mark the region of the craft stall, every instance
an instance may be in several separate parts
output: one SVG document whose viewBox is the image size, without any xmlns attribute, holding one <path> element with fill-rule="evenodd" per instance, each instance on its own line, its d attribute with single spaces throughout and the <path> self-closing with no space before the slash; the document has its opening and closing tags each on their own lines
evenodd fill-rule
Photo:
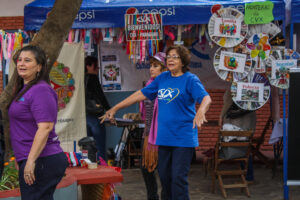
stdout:
<svg viewBox="0 0 300 200">
<path fill-rule="evenodd" d="M 169 44 L 182 44 L 189 47 L 192 55 L 191 72 L 199 76 L 205 87 L 209 89 L 221 89 L 232 82 L 245 78 L 252 67 L 252 63 L 257 63 L 256 72 L 262 64 L 263 68 L 265 63 L 261 61 L 267 57 L 263 53 L 264 51 L 267 55 L 271 52 L 263 50 L 259 55 L 255 49 L 262 37 L 268 47 L 268 42 L 262 33 L 266 29 L 275 44 L 279 37 L 274 37 L 284 26 L 284 1 L 273 0 L 272 15 L 277 24 L 262 26 L 249 25 L 249 29 L 244 26 L 240 26 L 242 32 L 237 34 L 239 39 L 232 38 L 225 41 L 221 36 L 213 37 L 215 24 L 220 23 L 217 14 L 211 15 L 221 9 L 230 10 L 226 17 L 241 20 L 244 14 L 244 5 L 253 1 L 184 1 L 126 1 L 122 0 L 116 1 L 102 1 L 84 0 L 68 38 L 69 42 L 83 41 L 86 54 L 97 54 L 101 63 L 101 82 L 108 98 L 113 105 L 119 99 L 123 99 L 134 91 L 142 87 L 142 82 L 148 80 L 148 57 L 158 51 L 163 51 Z M 39 30 L 52 6 L 54 1 L 38 0 L 25 6 L 24 14 L 25 30 Z M 244 73 L 240 64 L 235 70 L 233 66 L 228 68 L 218 65 L 222 50 L 217 50 L 218 46 L 229 52 L 222 53 L 222 59 L 227 55 L 232 55 L 233 51 L 230 47 L 236 46 L 246 38 L 251 40 L 252 46 L 245 50 L 253 52 L 251 58 L 251 52 L 247 57 L 247 65 Z M 135 25 L 134 17 L 139 14 L 147 14 L 155 19 L 151 22 L 158 25 L 159 29 L 155 29 L 157 38 L 135 38 L 130 36 L 130 31 L 125 28 Z M 254 109 L 260 108 L 269 98 L 266 85 L 265 98 L 260 97 L 259 103 L 240 103 L 243 108 Z M 114 147 L 120 136 L 119 132 L 113 140 L 108 141 L 108 146 Z M 126 112 L 138 112 L 137 106 L 120 113 L 120 117 Z M 243 58 L 235 60 L 243 63 Z M 256 37 L 249 37 L 257 32 Z M 234 65 L 233 59 L 229 64 Z"/>
<path fill-rule="evenodd" d="M 151 1 L 141 0 L 137 1 L 121 0 L 112 1 L 102 0 L 84 0 L 68 36 L 67 41 L 71 50 L 73 44 L 81 43 L 85 55 L 97 55 L 101 67 L 100 80 L 107 96 L 112 106 L 116 103 L 142 87 L 142 82 L 148 80 L 149 57 L 159 51 L 164 51 L 167 46 L 174 44 L 187 46 L 192 54 L 191 72 L 199 76 L 206 89 L 224 89 L 231 84 L 232 99 L 239 108 L 246 110 L 257 110 L 264 106 L 270 99 L 271 87 L 283 89 L 283 96 L 289 87 L 289 68 L 299 66 L 299 54 L 294 50 L 285 48 L 285 4 L 283 0 L 233 1 L 222 0 L 216 1 L 198 1 L 194 0 L 180 1 Z M 29 40 L 40 29 L 53 5 L 54 0 L 36 0 L 24 7 L 24 25 L 25 32 L 21 31 L 18 36 L 13 34 L 0 34 L 1 46 L 9 51 L 3 51 L 1 60 L 3 72 L 9 71 L 7 63 L 13 50 L 22 43 L 10 41 L 21 41 L 21 35 L 24 40 Z M 73 75 L 78 72 L 78 66 L 83 67 L 83 60 L 70 64 L 57 63 L 58 74 L 65 74 L 70 88 L 69 98 L 63 98 L 61 109 L 70 106 L 74 95 L 77 91 L 82 78 L 77 78 Z M 114 148 L 119 140 L 122 130 L 115 127 L 108 127 L 107 132 L 111 133 L 106 146 Z M 138 112 L 137 106 L 133 106 L 119 113 L 119 118 L 125 113 Z M 66 117 L 61 119 L 61 123 L 76 123 L 75 119 Z M 292 17 L 292 23 L 297 23 L 296 18 Z M 78 53 L 82 56 L 82 51 Z"/>
</svg>

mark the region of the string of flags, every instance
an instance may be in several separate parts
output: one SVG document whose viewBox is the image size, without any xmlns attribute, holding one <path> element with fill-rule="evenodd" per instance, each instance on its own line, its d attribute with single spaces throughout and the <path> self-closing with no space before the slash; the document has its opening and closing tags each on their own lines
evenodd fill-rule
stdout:
<svg viewBox="0 0 300 200">
<path fill-rule="evenodd" d="M 207 26 L 203 24 L 201 25 L 177 25 L 163 26 L 163 40 L 143 40 L 137 41 L 127 40 L 124 28 L 78 29 L 71 29 L 66 39 L 67 42 L 71 43 L 84 42 L 85 53 L 90 56 L 94 50 L 94 45 L 100 45 L 100 41 L 111 43 L 116 42 L 122 45 L 127 54 L 129 59 L 134 63 L 140 63 L 148 61 L 149 57 L 155 55 L 155 52 L 162 51 L 167 43 L 171 43 L 179 45 L 183 45 L 184 43 L 183 39 L 189 37 L 196 37 L 200 40 L 197 42 L 207 41 L 210 45 L 214 45 L 208 35 Z M 9 68 L 9 63 L 14 51 L 22 47 L 24 43 L 29 43 L 34 37 L 37 32 L 33 31 L 27 31 L 19 30 L 16 32 L 7 32 L 3 30 L 0 30 L 0 70 L 8 74 Z"/>
</svg>

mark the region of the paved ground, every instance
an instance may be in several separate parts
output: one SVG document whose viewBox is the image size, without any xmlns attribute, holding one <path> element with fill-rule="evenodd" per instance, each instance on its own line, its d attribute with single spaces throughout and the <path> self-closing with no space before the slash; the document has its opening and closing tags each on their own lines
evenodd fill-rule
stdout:
<svg viewBox="0 0 300 200">
<path fill-rule="evenodd" d="M 228 199 L 233 200 L 247 200 L 251 199 L 256 200 L 283 200 L 283 187 L 282 170 L 280 167 L 278 170 L 275 178 L 272 178 L 272 174 L 271 169 L 267 169 L 261 164 L 254 164 L 255 175 L 255 182 L 249 186 L 251 197 L 249 198 L 239 189 L 231 189 L 227 191 Z M 193 164 L 190 171 L 189 178 L 189 184 L 190 196 L 191 200 L 224 200 L 219 189 L 219 186 L 217 185 L 215 194 L 211 194 L 211 176 L 204 177 L 204 172 L 202 164 Z M 124 177 L 124 182 L 116 187 L 117 192 L 120 194 L 123 200 L 147 200 L 146 195 L 146 191 L 140 170 L 138 169 L 123 169 L 122 173 Z M 300 200 L 300 186 L 294 186 L 289 188 L 290 192 L 289 193 L 290 200 Z"/>
</svg>

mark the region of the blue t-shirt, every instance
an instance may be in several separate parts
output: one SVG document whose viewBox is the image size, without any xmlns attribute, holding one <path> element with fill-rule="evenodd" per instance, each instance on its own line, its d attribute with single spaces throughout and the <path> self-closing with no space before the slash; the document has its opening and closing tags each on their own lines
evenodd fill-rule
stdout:
<svg viewBox="0 0 300 200">
<path fill-rule="evenodd" d="M 198 146 L 198 132 L 197 127 L 193 129 L 193 120 L 196 114 L 195 105 L 196 102 L 201 103 L 203 98 L 208 95 L 202 84 L 197 76 L 189 72 L 187 72 L 178 77 L 173 77 L 169 71 L 167 71 L 158 76 L 151 84 L 141 90 L 146 97 L 151 100 L 158 98 L 158 127 L 156 144 L 164 146 L 190 147 L 194 147 Z"/>
</svg>

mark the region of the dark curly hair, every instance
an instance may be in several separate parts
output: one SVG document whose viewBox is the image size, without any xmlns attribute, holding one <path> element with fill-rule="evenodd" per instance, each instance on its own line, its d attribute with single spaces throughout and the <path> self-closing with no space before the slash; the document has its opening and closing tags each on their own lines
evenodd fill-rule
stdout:
<svg viewBox="0 0 300 200">
<path fill-rule="evenodd" d="M 168 47 L 166 51 L 166 55 L 170 55 L 169 54 L 170 51 L 175 49 L 178 54 L 180 57 L 180 59 L 183 65 L 182 70 L 183 73 L 187 72 L 188 71 L 189 71 L 188 65 L 189 65 L 191 60 L 191 56 L 189 51 L 186 47 L 177 45 L 173 45 L 173 46 Z"/>
<path fill-rule="evenodd" d="M 32 53 L 37 63 L 41 65 L 41 70 L 34 79 L 27 84 L 25 89 L 21 92 L 20 93 L 21 89 L 24 87 L 24 82 L 23 78 L 18 75 L 14 83 L 13 97 L 10 103 L 9 102 L 9 106 L 13 100 L 16 100 L 23 96 L 32 86 L 42 80 L 46 81 L 49 85 L 50 84 L 50 80 L 48 71 L 47 70 L 47 58 L 45 53 L 40 47 L 33 45 L 27 45 L 16 52 L 14 56 L 13 55 L 13 60 L 16 66 L 20 55 L 22 51 L 28 51 Z"/>
</svg>

